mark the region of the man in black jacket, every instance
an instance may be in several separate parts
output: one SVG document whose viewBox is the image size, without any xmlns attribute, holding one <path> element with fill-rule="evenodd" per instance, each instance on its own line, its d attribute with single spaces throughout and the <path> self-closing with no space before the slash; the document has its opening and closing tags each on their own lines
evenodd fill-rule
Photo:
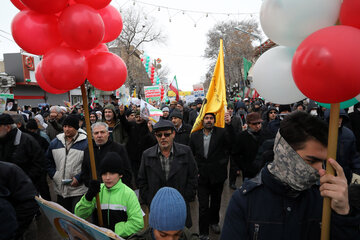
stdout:
<svg viewBox="0 0 360 240">
<path fill-rule="evenodd" d="M 190 134 L 192 127 L 184 122 L 182 113 L 177 109 L 174 109 L 170 115 L 170 119 L 174 125 L 175 129 L 176 132 L 174 141 L 177 143 L 183 144 L 185 145 L 189 145 L 190 135 Z"/>
<path fill-rule="evenodd" d="M 93 144 L 95 160 L 96 167 L 97 173 L 97 177 L 101 182 L 101 177 L 99 168 L 100 164 L 105 156 L 107 152 L 116 152 L 119 156 L 119 162 L 120 160 L 120 156 L 126 166 L 122 179 L 123 183 L 130 187 L 132 186 L 131 182 L 132 178 L 131 166 L 128 157 L 125 147 L 119 143 L 113 141 L 109 138 L 109 134 L 108 125 L 103 122 L 97 122 L 91 126 L 93 139 Z M 81 175 L 81 182 L 88 186 L 89 182 L 92 178 L 91 171 L 89 149 L 87 146 L 84 152 L 84 156 L 82 164 Z"/>
<path fill-rule="evenodd" d="M 24 236 L 26 231 L 29 227 L 30 224 L 34 224 L 34 218 L 39 208 L 39 207 L 35 200 L 35 196 L 38 194 L 32 182 L 29 177 L 25 174 L 23 170 L 14 164 L 0 161 L 0 196 L 10 202 L 16 213 L 16 219 L 17 225 L 9 226 L 8 227 L 6 232 L 1 232 L 0 238 L 9 235 L 9 238 L 13 233 L 16 228 L 14 239 L 34 239 L 29 236 L 28 238 Z M 11 222 L 11 219 L 3 219 L 7 222 L 0 222 L 1 226 L 8 226 L 5 224 Z"/>
<path fill-rule="evenodd" d="M 10 162 L 15 164 L 19 166 L 30 178 L 35 186 L 39 189 L 39 180 L 41 179 L 42 171 L 45 165 L 45 161 L 44 154 L 36 140 L 31 136 L 27 134 L 20 131 L 14 123 L 14 121 L 10 115 L 4 113 L 0 115 L 0 160 L 6 162 Z"/>
<path fill-rule="evenodd" d="M 191 148 L 199 168 L 199 185 L 198 189 L 199 211 L 199 223 L 200 239 L 209 239 L 209 225 L 216 234 L 220 234 L 219 219 L 219 214 L 223 184 L 227 177 L 227 167 L 229 158 L 230 142 L 230 136 L 226 130 L 222 128 L 215 127 L 215 113 L 206 113 L 203 120 L 203 129 L 200 130 L 193 133 L 190 138 L 190 146 Z M 232 127 L 230 124 L 227 129 L 231 131 Z"/>
<path fill-rule="evenodd" d="M 272 134 L 266 129 L 262 129 L 262 121 L 261 116 L 258 112 L 249 113 L 246 117 L 246 121 L 248 128 L 244 131 L 236 135 L 235 140 L 233 143 L 233 147 L 232 156 L 237 165 L 239 166 L 242 171 L 243 180 L 254 177 L 257 173 L 259 169 L 254 165 L 254 163 L 258 150 L 261 145 L 265 140 L 273 138 Z"/>
<path fill-rule="evenodd" d="M 118 108 L 120 109 L 120 113 L 119 117 L 122 125 L 123 125 L 126 132 L 128 136 L 128 140 L 126 144 L 126 148 L 131 164 L 133 174 L 135 182 L 135 188 L 138 189 L 137 176 L 139 171 L 141 160 L 142 153 L 147 149 L 155 145 L 156 144 L 156 140 L 152 133 L 151 134 L 152 128 L 151 123 L 148 122 L 140 118 L 140 112 L 133 113 L 137 119 L 136 121 L 130 121 L 124 116 L 126 115 L 124 106 L 122 105 Z"/>
<path fill-rule="evenodd" d="M 360 215 L 358 210 L 349 205 L 347 181 L 343 169 L 334 159 L 327 159 L 327 125 L 321 120 L 304 112 L 297 111 L 288 116 L 282 121 L 275 140 L 273 161 L 265 166 L 256 178 L 245 181 L 241 188 L 234 193 L 227 209 L 221 238 L 222 240 L 235 239 L 291 239 L 295 240 L 306 239 L 320 239 L 323 197 L 330 197 L 331 213 L 331 239 L 359 239 L 360 233 L 359 229 Z M 322 166 L 326 160 L 335 168 L 336 176 L 326 174 Z"/>
<path fill-rule="evenodd" d="M 169 120 L 161 120 L 155 124 L 153 130 L 157 140 L 158 144 L 148 149 L 143 153 L 138 178 L 138 182 L 140 190 L 140 196 L 147 206 L 150 206 L 152 200 L 158 190 L 165 186 L 172 187 L 178 190 L 185 199 L 187 207 L 187 214 L 186 225 L 189 229 L 192 224 L 189 206 L 189 202 L 193 201 L 196 195 L 197 183 L 197 168 L 191 149 L 187 146 L 180 144 L 174 142 L 175 134 L 174 125 Z"/>
</svg>

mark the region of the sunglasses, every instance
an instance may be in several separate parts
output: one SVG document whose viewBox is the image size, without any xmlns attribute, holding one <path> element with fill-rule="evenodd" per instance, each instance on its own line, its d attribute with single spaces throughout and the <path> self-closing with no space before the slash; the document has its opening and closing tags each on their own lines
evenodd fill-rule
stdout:
<svg viewBox="0 0 360 240">
<path fill-rule="evenodd" d="M 249 124 L 253 125 L 258 125 L 262 123 L 260 122 L 256 122 L 252 123 Z"/>
<path fill-rule="evenodd" d="M 276 112 L 268 112 L 271 114 L 276 114 Z"/>
<path fill-rule="evenodd" d="M 167 138 L 173 133 L 156 133 L 155 136 L 159 138 L 162 138 L 160 137 L 165 136 Z"/>
</svg>

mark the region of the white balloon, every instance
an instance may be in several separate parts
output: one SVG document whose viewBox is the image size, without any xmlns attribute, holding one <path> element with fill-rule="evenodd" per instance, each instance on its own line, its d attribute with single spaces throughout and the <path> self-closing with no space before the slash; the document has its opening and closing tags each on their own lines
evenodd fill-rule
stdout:
<svg viewBox="0 0 360 240">
<path fill-rule="evenodd" d="M 282 46 L 278 46 L 267 51 L 262 55 L 260 57 L 256 62 L 253 69 L 253 85 L 260 95 L 270 102 L 278 104 L 291 104 L 306 98 L 297 87 L 292 76 L 291 65 L 293 56 L 295 52 L 295 48 L 286 47 Z"/>
<path fill-rule="evenodd" d="M 264 0 L 261 7 L 260 14 L 260 20 L 261 26 L 264 32 L 271 40 L 280 45 L 296 47 L 308 36 L 312 33 L 322 28 L 334 25 L 336 22 L 339 16 L 342 0 Z"/>
</svg>

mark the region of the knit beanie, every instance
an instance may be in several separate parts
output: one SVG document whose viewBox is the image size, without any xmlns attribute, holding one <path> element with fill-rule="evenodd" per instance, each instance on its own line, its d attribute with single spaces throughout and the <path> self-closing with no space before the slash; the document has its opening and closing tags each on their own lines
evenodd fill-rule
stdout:
<svg viewBox="0 0 360 240">
<path fill-rule="evenodd" d="M 63 122 L 63 126 L 70 126 L 77 130 L 79 129 L 79 121 L 78 117 L 72 116 L 74 115 L 70 115 L 68 116 L 67 116 Z"/>
<path fill-rule="evenodd" d="M 119 175 L 123 175 L 124 173 L 123 159 L 121 157 L 118 153 L 114 152 L 108 152 L 101 161 L 99 169 L 100 171 L 100 176 L 108 172 L 113 173 L 119 173 Z"/>
<path fill-rule="evenodd" d="M 149 225 L 154 229 L 161 231 L 175 231 L 184 229 L 187 214 L 186 211 L 186 205 L 184 200 L 182 196 L 176 189 L 169 187 L 163 187 L 157 192 L 152 201 L 150 207 Z"/>
<path fill-rule="evenodd" d="M 175 111 L 174 109 L 170 115 L 170 120 L 172 117 L 176 117 L 182 119 L 183 119 L 183 115 L 179 110 L 175 109 Z"/>
</svg>

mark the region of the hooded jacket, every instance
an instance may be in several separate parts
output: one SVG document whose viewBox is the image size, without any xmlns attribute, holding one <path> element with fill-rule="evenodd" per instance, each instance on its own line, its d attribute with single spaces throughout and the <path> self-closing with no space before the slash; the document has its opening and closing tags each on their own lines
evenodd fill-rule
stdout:
<svg viewBox="0 0 360 240">
<path fill-rule="evenodd" d="M 117 114 L 115 108 L 116 107 L 112 104 L 109 104 L 105 106 L 102 112 L 102 121 L 105 122 L 106 122 L 105 117 L 105 110 L 108 109 L 112 110 L 112 111 L 114 115 L 115 124 L 110 135 L 113 141 L 124 145 L 126 144 L 128 140 L 128 136 L 121 123 L 120 119 L 117 119 Z"/>
<path fill-rule="evenodd" d="M 122 237 L 126 237 L 137 232 L 142 229 L 144 225 L 142 212 L 140 204 L 134 191 L 121 182 L 121 178 L 114 186 L 109 189 L 102 182 L 99 195 L 101 206 L 101 210 L 105 227 L 115 231 L 115 233 Z M 92 201 L 87 201 L 84 195 L 75 207 L 75 215 L 85 219 L 93 214 L 96 224 L 98 224 L 97 213 L 95 210 L 96 206 L 96 198 L 94 197 Z"/>
<path fill-rule="evenodd" d="M 78 130 L 78 135 L 68 152 L 66 149 L 65 138 L 65 133 L 60 134 L 51 142 L 47 152 L 46 156 L 48 163 L 47 169 L 49 176 L 54 182 L 54 190 L 56 194 L 60 195 L 64 198 L 83 195 L 88 190 L 83 184 L 77 187 L 72 187 L 68 184 L 62 184 L 62 179 L 72 179 L 74 176 L 80 183 L 80 178 L 81 168 L 83 160 L 84 155 L 84 151 L 88 145 L 87 138 L 86 134 L 82 131 Z"/>
<path fill-rule="evenodd" d="M 239 239 L 251 239 L 255 240 L 268 239 L 315 240 L 320 239 L 322 210 L 323 199 L 320 195 L 319 186 L 315 185 L 304 191 L 298 192 L 285 185 L 274 177 L 265 166 L 262 171 L 256 178 L 246 181 L 238 190 L 234 192 L 227 209 L 221 236 L 220 240 Z M 332 211 L 331 216 L 331 235 L 330 239 L 343 239 L 352 240 L 359 239 L 360 233 L 359 229 L 360 219 L 360 215 L 357 210 L 352 209 L 349 215 L 339 215 Z"/>
</svg>

